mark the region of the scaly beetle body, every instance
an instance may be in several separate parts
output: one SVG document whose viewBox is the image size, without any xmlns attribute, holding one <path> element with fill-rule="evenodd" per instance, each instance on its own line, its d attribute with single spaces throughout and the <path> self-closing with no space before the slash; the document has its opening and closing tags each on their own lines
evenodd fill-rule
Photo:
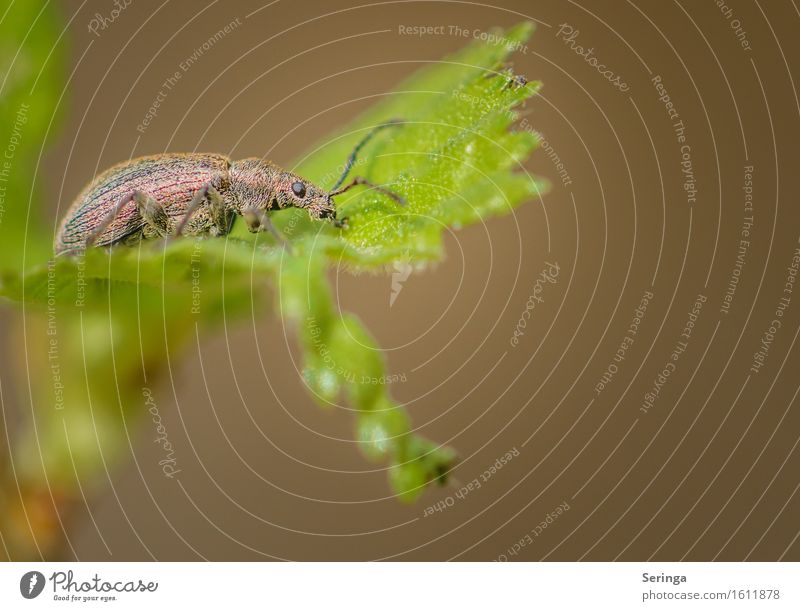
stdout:
<svg viewBox="0 0 800 611">
<path fill-rule="evenodd" d="M 403 203 L 399 196 L 360 177 L 355 178 L 343 188 L 339 188 L 352 167 L 359 149 L 380 129 L 397 123 L 391 121 L 374 127 L 354 149 L 348 160 L 342 175 L 330 191 L 325 191 L 300 177 L 260 158 L 249 158 L 234 162 L 222 155 L 197 153 L 181 154 L 165 154 L 142 157 L 116 165 L 97 176 L 77 197 L 64 218 L 54 244 L 56 254 L 79 250 L 92 245 L 133 244 L 141 240 L 174 235 L 226 235 L 231 229 L 236 214 L 243 217 L 250 231 L 270 230 L 280 239 L 266 212 L 289 207 L 305 208 L 313 219 L 329 219 L 341 227 L 346 219 L 337 220 L 333 197 L 357 185 L 368 185 Z"/>
</svg>

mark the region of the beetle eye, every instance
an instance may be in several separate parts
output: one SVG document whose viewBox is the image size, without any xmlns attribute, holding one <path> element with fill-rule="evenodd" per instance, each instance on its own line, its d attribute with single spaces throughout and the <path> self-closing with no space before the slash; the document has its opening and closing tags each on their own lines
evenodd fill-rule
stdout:
<svg viewBox="0 0 800 611">
<path fill-rule="evenodd" d="M 301 198 L 305 196 L 306 190 L 305 184 L 299 181 L 295 181 L 291 187 L 293 192 L 296 196 Z"/>
</svg>

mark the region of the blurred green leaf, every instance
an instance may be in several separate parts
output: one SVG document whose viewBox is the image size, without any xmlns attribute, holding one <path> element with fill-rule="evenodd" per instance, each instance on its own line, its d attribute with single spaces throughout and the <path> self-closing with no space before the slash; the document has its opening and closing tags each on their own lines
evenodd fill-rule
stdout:
<svg viewBox="0 0 800 611">
<path fill-rule="evenodd" d="M 39 165 L 46 137 L 51 139 L 60 114 L 58 105 L 65 81 L 65 41 L 60 37 L 61 19 L 55 2 L 18 1 L 9 3 L 0 10 L 0 114 L 4 118 L 0 126 L 0 270 L 13 270 L 20 274 L 23 261 L 28 265 L 44 262 L 50 253 L 50 233 L 43 229 L 43 214 L 36 204 L 38 195 L 36 173 L 42 171 Z"/>
</svg>

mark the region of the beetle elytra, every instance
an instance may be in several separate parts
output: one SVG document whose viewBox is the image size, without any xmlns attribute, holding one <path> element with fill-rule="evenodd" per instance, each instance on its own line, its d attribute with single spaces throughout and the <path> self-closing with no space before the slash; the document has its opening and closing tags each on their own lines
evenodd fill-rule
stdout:
<svg viewBox="0 0 800 611">
<path fill-rule="evenodd" d="M 342 187 L 360 150 L 380 129 L 398 124 L 397 119 L 375 126 L 354 148 L 347 161 L 342 174 L 331 190 L 327 191 L 263 159 L 253 157 L 234 162 L 224 155 L 196 153 L 156 155 L 138 158 L 116 165 L 97 176 L 74 201 L 64 218 L 55 239 L 54 249 L 57 254 L 80 250 L 93 245 L 134 244 L 140 240 L 175 235 L 226 235 L 231 229 L 235 216 L 242 216 L 251 232 L 267 229 L 283 240 L 267 216 L 268 211 L 291 207 L 304 208 L 313 219 L 330 219 L 337 227 L 343 227 L 347 219 L 337 219 L 333 197 L 359 185 L 366 185 L 404 204 L 400 196 L 361 177 L 356 177 Z"/>
</svg>

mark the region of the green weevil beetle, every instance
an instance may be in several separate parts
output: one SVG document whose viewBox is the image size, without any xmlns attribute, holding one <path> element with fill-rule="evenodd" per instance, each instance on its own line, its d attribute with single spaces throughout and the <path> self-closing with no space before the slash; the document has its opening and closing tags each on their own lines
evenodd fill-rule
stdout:
<svg viewBox="0 0 800 611">
<path fill-rule="evenodd" d="M 397 119 L 376 126 L 357 144 L 348 158 L 340 177 L 331 189 L 327 191 L 261 158 L 248 158 L 234 162 L 224 155 L 197 153 L 163 154 L 137 158 L 114 166 L 99 175 L 80 193 L 67 212 L 54 241 L 55 254 L 79 251 L 91 246 L 128 245 L 147 239 L 177 235 L 200 235 L 223 236 L 230 232 L 235 216 L 242 216 L 251 232 L 269 230 L 282 242 L 282 237 L 270 221 L 267 211 L 293 207 L 306 209 L 312 219 L 328 219 L 340 228 L 346 226 L 346 219 L 338 219 L 332 198 L 358 185 L 365 185 L 383 193 L 403 205 L 404 201 L 399 195 L 358 176 L 342 187 L 361 149 L 380 129 L 399 124 Z"/>
</svg>

